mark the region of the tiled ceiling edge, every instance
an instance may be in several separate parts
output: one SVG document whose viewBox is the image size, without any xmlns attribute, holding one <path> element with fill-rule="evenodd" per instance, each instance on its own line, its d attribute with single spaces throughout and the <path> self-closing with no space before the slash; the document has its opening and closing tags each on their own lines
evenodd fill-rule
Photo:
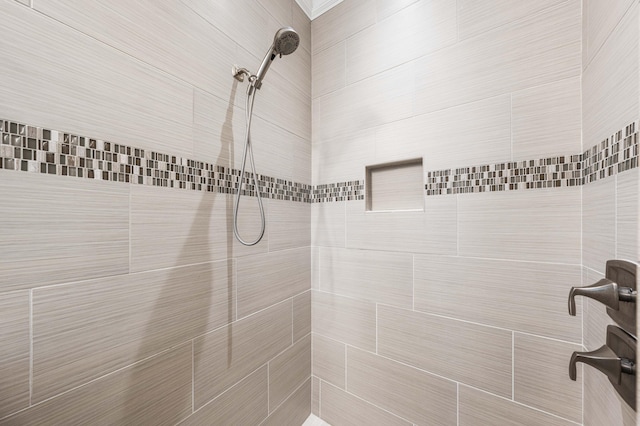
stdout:
<svg viewBox="0 0 640 426">
<path fill-rule="evenodd" d="M 298 4 L 303 10 L 312 21 L 344 0 L 295 0 Z"/>
</svg>

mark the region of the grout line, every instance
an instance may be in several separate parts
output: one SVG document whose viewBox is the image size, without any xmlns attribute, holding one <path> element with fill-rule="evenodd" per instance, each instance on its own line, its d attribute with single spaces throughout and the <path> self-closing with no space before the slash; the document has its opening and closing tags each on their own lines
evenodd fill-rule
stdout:
<svg viewBox="0 0 640 426">
<path fill-rule="evenodd" d="M 269 415 L 273 414 L 275 412 L 283 406 L 286 402 L 292 398 L 298 390 L 300 390 L 308 381 L 312 389 L 312 377 L 310 376 L 306 379 L 293 390 L 287 397 L 287 398 L 271 411 L 270 410 Z M 268 415 L 263 421 L 258 424 L 261 425 L 267 420 L 269 416 Z"/>
</svg>

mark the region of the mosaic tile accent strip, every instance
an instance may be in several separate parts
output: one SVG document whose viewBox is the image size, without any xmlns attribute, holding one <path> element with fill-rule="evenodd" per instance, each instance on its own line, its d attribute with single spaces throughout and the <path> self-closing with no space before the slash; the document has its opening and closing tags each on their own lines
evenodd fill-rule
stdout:
<svg viewBox="0 0 640 426">
<path fill-rule="evenodd" d="M 337 183 L 317 185 L 313 187 L 312 200 L 313 203 L 333 202 L 340 201 L 364 200 L 364 182 L 357 180 L 358 181 L 341 182 Z"/>
<path fill-rule="evenodd" d="M 240 170 L 124 145 L 101 140 L 0 119 L 0 169 L 21 171 L 127 183 L 231 194 L 235 194 L 240 186 Z M 267 198 L 300 202 L 311 202 L 312 187 L 309 185 L 258 174 L 258 185 L 262 196 Z M 243 195 L 255 196 L 256 189 L 250 172 L 245 172 L 242 182 L 241 190 Z"/>
<path fill-rule="evenodd" d="M 425 189 L 427 195 L 458 194 L 562 187 L 581 186 L 638 167 L 638 122 L 634 122 L 579 155 L 552 157 L 543 159 L 501 163 L 431 171 L 427 172 Z"/>
</svg>

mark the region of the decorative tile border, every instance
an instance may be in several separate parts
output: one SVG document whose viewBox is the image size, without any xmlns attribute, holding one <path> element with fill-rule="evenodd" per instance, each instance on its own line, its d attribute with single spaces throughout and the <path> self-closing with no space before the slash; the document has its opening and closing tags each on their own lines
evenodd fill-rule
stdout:
<svg viewBox="0 0 640 426">
<path fill-rule="evenodd" d="M 21 171 L 127 183 L 231 194 L 235 194 L 238 189 L 241 171 L 236 169 L 100 140 L 0 119 L 0 169 L 15 170 Z M 266 198 L 310 203 L 312 186 L 263 175 L 257 175 L 262 196 Z M 255 196 L 255 186 L 249 172 L 245 172 L 241 190 L 243 195 Z"/>
<path fill-rule="evenodd" d="M 127 183 L 231 194 L 236 194 L 240 185 L 240 170 L 227 167 L 72 134 L 0 119 L 0 169 L 21 171 Z M 426 171 L 426 196 L 580 186 L 638 167 L 638 122 L 634 122 L 581 154 L 515 162 L 507 162 L 449 169 Z M 266 198 L 309 203 L 336 202 L 365 199 L 364 181 L 359 180 L 318 185 L 314 186 L 258 174 L 261 195 Z M 241 188 L 242 195 L 254 196 L 256 188 L 249 172 L 245 172 Z"/>
<path fill-rule="evenodd" d="M 543 159 L 500 163 L 453 169 L 427 171 L 425 190 L 427 195 L 457 194 L 562 187 L 581 186 L 638 167 L 638 122 L 635 122 L 579 155 L 555 157 Z"/>
</svg>

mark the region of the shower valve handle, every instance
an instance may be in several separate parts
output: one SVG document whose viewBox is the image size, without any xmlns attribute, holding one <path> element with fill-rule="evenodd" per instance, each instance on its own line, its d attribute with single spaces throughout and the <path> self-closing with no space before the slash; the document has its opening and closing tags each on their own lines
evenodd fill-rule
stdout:
<svg viewBox="0 0 640 426">
<path fill-rule="evenodd" d="M 600 348 L 590 352 L 573 352 L 569 366 L 569 371 L 570 379 L 575 381 L 577 376 L 576 371 L 576 363 L 581 362 L 587 364 L 599 370 L 608 376 L 613 383 L 621 384 L 622 373 L 635 375 L 635 365 L 631 360 L 619 357 L 613 350 L 606 345 L 600 346 Z"/>
<path fill-rule="evenodd" d="M 572 287 L 569 294 L 568 302 L 569 314 L 575 317 L 576 313 L 575 296 L 586 296 L 598 301 L 615 310 L 619 310 L 619 301 L 624 298 L 622 289 L 619 289 L 618 284 L 608 279 L 604 278 L 590 286 L 584 287 Z M 630 289 L 623 288 L 625 291 Z"/>
</svg>

